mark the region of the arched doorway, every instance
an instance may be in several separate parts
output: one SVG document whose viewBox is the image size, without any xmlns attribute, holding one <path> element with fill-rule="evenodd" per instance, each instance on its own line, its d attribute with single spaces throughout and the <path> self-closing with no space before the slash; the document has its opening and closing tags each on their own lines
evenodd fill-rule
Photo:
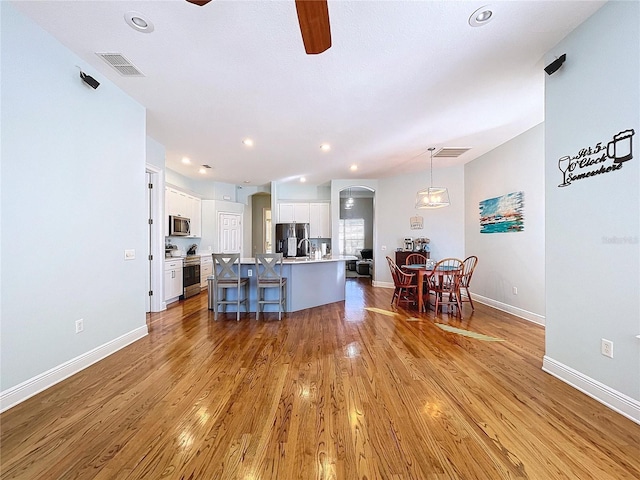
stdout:
<svg viewBox="0 0 640 480">
<path fill-rule="evenodd" d="M 355 185 L 349 185 L 341 189 L 339 193 L 339 201 L 338 240 L 337 238 L 338 252 L 342 255 L 355 255 L 359 260 L 347 262 L 347 277 L 368 277 L 373 279 L 374 275 L 375 260 L 373 255 L 374 245 L 375 190 L 367 186 Z"/>
</svg>

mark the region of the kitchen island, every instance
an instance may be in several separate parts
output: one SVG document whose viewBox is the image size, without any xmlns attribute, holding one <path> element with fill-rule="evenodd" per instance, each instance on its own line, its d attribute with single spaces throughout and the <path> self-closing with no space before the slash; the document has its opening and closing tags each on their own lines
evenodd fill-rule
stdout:
<svg viewBox="0 0 640 480">
<path fill-rule="evenodd" d="M 357 258 L 353 256 L 329 256 L 321 259 L 293 258 L 285 258 L 282 266 L 283 276 L 287 278 L 287 294 L 286 309 L 288 313 L 345 300 L 346 262 Z M 255 262 L 255 258 L 242 258 L 240 262 L 241 276 L 249 278 L 249 312 L 257 312 L 257 296 Z M 213 279 L 212 275 L 209 279 L 209 308 L 212 309 L 212 299 Z M 277 298 L 277 289 L 267 289 L 266 295 L 267 299 Z M 277 311 L 277 305 L 265 305 L 265 312 Z M 235 306 L 231 305 L 227 307 L 227 312 L 235 312 Z M 231 296 L 236 292 L 229 292 Z"/>
</svg>

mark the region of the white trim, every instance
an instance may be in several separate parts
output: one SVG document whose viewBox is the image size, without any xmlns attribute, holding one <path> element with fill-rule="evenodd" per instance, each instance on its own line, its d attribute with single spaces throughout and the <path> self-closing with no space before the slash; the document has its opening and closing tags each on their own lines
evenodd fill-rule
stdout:
<svg viewBox="0 0 640 480">
<path fill-rule="evenodd" d="M 145 325 L 106 343 L 34 377 L 4 391 L 0 392 L 0 413 L 5 411 L 67 378 L 136 341 L 144 337 L 148 334 L 147 326 Z"/>
<path fill-rule="evenodd" d="M 166 310 L 166 304 L 163 299 L 164 285 L 164 257 L 165 227 L 163 219 L 165 218 L 165 190 L 164 171 L 148 163 L 146 165 L 146 172 L 151 174 L 154 188 L 151 194 L 153 210 L 152 215 L 152 219 L 155 226 L 154 235 L 152 239 L 151 252 L 153 256 L 152 265 L 152 271 L 151 288 L 154 293 L 150 300 L 151 312 L 158 312 Z"/>
<path fill-rule="evenodd" d="M 394 283 L 390 282 L 375 281 L 375 279 L 372 283 L 373 286 L 376 287 L 387 288 L 391 289 L 396 287 L 395 286 Z"/>
<path fill-rule="evenodd" d="M 597 381 L 545 355 L 543 359 L 543 365 L 542 370 L 575 388 L 608 407 L 633 421 L 640 424 L 640 402 Z"/>
<path fill-rule="evenodd" d="M 473 300 L 511 314 L 524 319 L 543 326 L 545 325 L 545 317 L 541 315 L 510 305 L 479 295 L 473 293 L 472 298 Z"/>
</svg>

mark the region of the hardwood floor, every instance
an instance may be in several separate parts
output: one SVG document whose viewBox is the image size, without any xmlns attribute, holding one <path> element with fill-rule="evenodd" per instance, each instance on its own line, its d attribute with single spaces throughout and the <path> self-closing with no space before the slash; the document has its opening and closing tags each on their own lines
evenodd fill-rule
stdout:
<svg viewBox="0 0 640 480">
<path fill-rule="evenodd" d="M 150 335 L 1 415 L 1 479 L 279 479 L 425 479 L 640 479 L 640 427 L 540 370 L 544 344 L 543 328 L 476 303 L 475 313 L 465 304 L 465 319 L 400 310 L 393 314 L 389 305 L 392 290 L 371 287 L 369 278 L 347 280 L 347 301 L 286 315 L 280 323 L 274 313 L 255 321 L 251 314 L 236 322 L 233 313 L 213 322 L 213 313 L 207 310 L 205 292 L 149 318 Z M 441 323 L 504 340 L 490 342 L 446 332 L 435 325 Z"/>
</svg>

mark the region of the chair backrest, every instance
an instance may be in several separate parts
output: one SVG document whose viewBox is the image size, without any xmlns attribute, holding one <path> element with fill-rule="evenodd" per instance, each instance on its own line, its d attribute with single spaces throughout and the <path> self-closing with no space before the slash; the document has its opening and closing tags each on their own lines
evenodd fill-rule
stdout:
<svg viewBox="0 0 640 480">
<path fill-rule="evenodd" d="M 240 253 L 223 253 L 217 254 L 212 254 L 214 266 L 214 277 L 216 281 L 223 281 L 227 282 L 232 281 L 240 281 Z M 232 266 L 237 265 L 236 271 Z"/>
<path fill-rule="evenodd" d="M 428 281 L 431 288 L 435 288 L 445 286 L 459 286 L 461 281 L 463 270 L 463 263 L 460 259 L 454 258 L 446 258 L 437 262 L 428 278 Z"/>
<path fill-rule="evenodd" d="M 394 284 L 397 284 L 396 277 L 396 265 L 393 259 L 392 260 L 389 256 L 385 256 L 388 263 Z"/>
<path fill-rule="evenodd" d="M 412 253 L 407 256 L 405 261 L 405 265 L 415 265 L 419 264 L 420 265 L 425 264 L 426 266 L 427 260 L 427 259 L 425 255 L 417 253 Z"/>
<path fill-rule="evenodd" d="M 255 258 L 256 272 L 258 282 L 262 281 L 277 280 L 281 279 L 282 273 L 283 253 L 274 253 L 272 254 L 256 254 Z M 278 270 L 276 270 L 276 266 L 280 266 Z"/>
<path fill-rule="evenodd" d="M 388 256 L 386 256 L 390 268 L 392 277 L 394 281 L 394 285 L 397 287 L 407 286 L 412 284 L 412 278 L 416 275 L 413 273 L 407 273 L 401 270 L 393 260 Z"/>
<path fill-rule="evenodd" d="M 470 283 L 472 275 L 474 271 L 477 264 L 478 260 L 477 256 L 468 256 L 463 262 L 463 271 L 461 281 L 461 286 L 468 287 Z"/>
</svg>

